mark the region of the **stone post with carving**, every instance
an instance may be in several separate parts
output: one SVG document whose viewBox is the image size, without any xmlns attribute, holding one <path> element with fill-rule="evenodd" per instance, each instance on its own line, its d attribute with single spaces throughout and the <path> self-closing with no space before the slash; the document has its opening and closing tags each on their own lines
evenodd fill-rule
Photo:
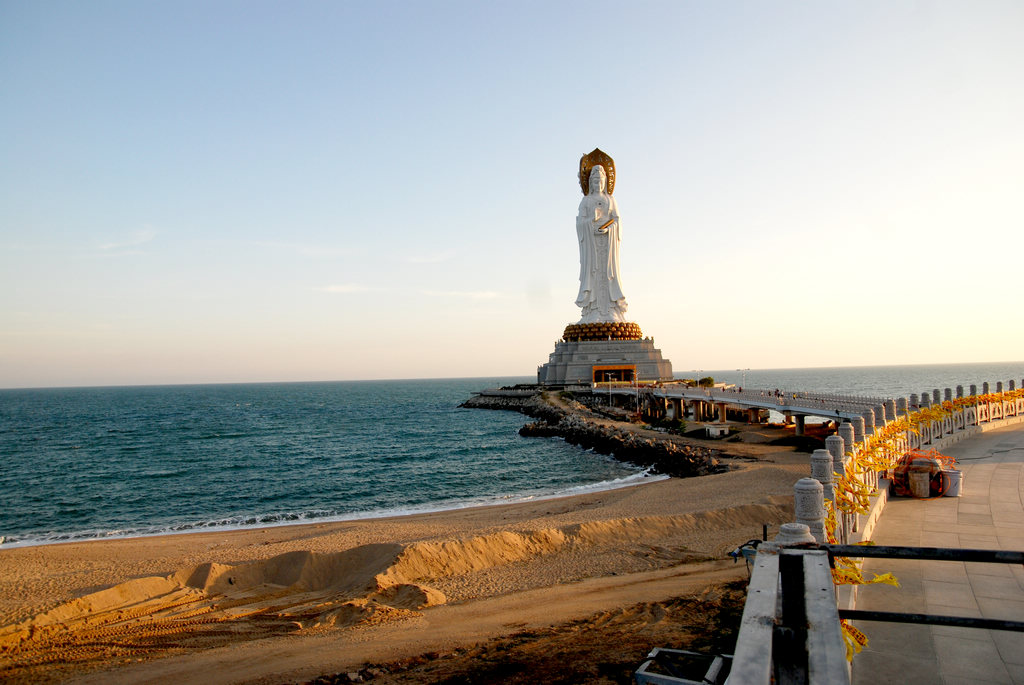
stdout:
<svg viewBox="0 0 1024 685">
<path fill-rule="evenodd" d="M 887 422 L 896 420 L 898 417 L 898 410 L 896 401 L 894 399 L 890 399 L 885 403 L 886 415 L 886 420 Z"/>
<path fill-rule="evenodd" d="M 875 415 L 873 409 L 865 409 L 862 414 L 864 423 L 864 434 L 868 437 L 874 435 L 875 429 Z"/>
<path fill-rule="evenodd" d="M 811 477 L 822 483 L 824 498 L 830 501 L 834 499 L 833 458 L 831 453 L 826 449 L 817 449 L 812 453 L 811 460 Z"/>
<path fill-rule="evenodd" d="M 845 474 L 845 439 L 837 434 L 828 436 L 825 440 L 826 449 L 830 455 L 832 460 L 832 471 L 841 476 Z"/>
<path fill-rule="evenodd" d="M 832 459 L 832 471 L 841 478 L 845 475 L 845 440 L 839 434 L 828 436 L 825 440 L 826 448 Z M 837 525 L 836 536 L 840 544 L 847 544 L 849 540 L 849 532 L 852 527 L 851 518 L 849 514 L 836 510 L 835 514 Z M 852 426 L 847 423 L 842 424 L 850 427 L 849 432 L 852 439 Z M 835 485 L 833 482 L 833 493 Z"/>
<path fill-rule="evenodd" d="M 816 542 L 814 537 L 807 526 L 799 523 L 785 523 L 780 526 L 779 532 L 773 540 L 776 545 L 782 546 L 799 545 Z"/>
<path fill-rule="evenodd" d="M 824 520 L 825 516 L 823 486 L 816 478 L 801 478 L 794 486 L 794 491 L 796 522 L 807 526 L 815 540 L 820 544 L 825 543 L 826 539 Z"/>
<path fill-rule="evenodd" d="M 854 431 L 853 445 L 859 450 L 860 444 L 865 438 L 865 421 L 863 416 L 853 417 L 851 421 Z"/>
<path fill-rule="evenodd" d="M 855 429 L 854 424 L 849 421 L 845 421 L 838 427 L 838 435 L 843 441 L 843 446 L 844 450 L 843 455 L 845 460 L 845 452 L 853 452 L 855 445 Z"/>
</svg>

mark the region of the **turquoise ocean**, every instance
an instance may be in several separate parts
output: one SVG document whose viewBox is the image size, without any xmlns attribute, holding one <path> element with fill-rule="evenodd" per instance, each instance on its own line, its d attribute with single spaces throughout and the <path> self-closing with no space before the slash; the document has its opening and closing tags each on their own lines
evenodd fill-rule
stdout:
<svg viewBox="0 0 1024 685">
<path fill-rule="evenodd" d="M 533 380 L 526 377 L 428 380 L 0 390 L 0 536 L 6 546 L 376 517 L 519 501 L 627 486 L 657 478 L 642 470 L 552 439 L 528 439 L 517 435 L 526 418 L 516 413 L 458 408 L 475 390 Z M 1024 362 L 1013 363 L 800 369 L 699 371 L 702 375 L 754 388 L 801 390 L 893 397 L 976 383 L 1024 379 Z M 678 377 L 692 377 L 695 372 L 677 371 Z"/>
</svg>

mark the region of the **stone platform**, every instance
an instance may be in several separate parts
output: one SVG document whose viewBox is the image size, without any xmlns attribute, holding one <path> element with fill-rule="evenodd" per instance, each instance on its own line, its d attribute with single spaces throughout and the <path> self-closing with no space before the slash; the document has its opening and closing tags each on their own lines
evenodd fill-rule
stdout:
<svg viewBox="0 0 1024 685">
<path fill-rule="evenodd" d="M 891 545 L 1024 551 L 1024 425 L 1018 424 L 984 433 L 941 450 L 956 459 L 963 474 L 963 496 L 930 499 L 894 498 L 884 507 L 872 537 L 878 545 Z M 1006 683 L 1024 685 L 1024 633 L 1014 631 L 866 621 L 857 623 L 870 640 L 853 662 L 853 685 L 876 685 L 887 683 L 906 685 Z M 892 571 L 901 586 L 865 585 L 858 589 L 857 609 L 1024 621 L 1024 568 L 1008 564 L 902 559 L 868 559 L 864 563 L 865 576 Z"/>
<path fill-rule="evenodd" d="M 595 370 L 599 370 L 603 367 L 611 367 L 612 372 L 616 371 L 613 367 L 621 367 L 617 380 L 633 380 L 627 377 L 628 367 L 632 367 L 636 379 L 642 381 L 672 380 L 672 367 L 670 361 L 663 359 L 660 349 L 655 348 L 653 339 L 648 338 L 639 340 L 622 340 L 557 342 L 548 362 L 538 367 L 538 383 L 548 385 L 589 384 L 594 381 Z"/>
</svg>

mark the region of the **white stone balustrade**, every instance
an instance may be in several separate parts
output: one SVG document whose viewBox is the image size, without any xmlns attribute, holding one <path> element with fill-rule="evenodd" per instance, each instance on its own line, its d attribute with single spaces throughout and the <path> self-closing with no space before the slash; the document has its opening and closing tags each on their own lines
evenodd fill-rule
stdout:
<svg viewBox="0 0 1024 685">
<path fill-rule="evenodd" d="M 858 416 L 851 419 L 854 431 L 854 438 L 853 443 L 859 446 L 859 443 L 863 442 L 866 436 L 865 427 L 865 421 L 863 416 Z"/>
<path fill-rule="evenodd" d="M 885 402 L 885 417 L 887 422 L 896 420 L 898 417 L 898 409 L 896 400 L 890 399 Z"/>
<path fill-rule="evenodd" d="M 845 443 L 844 438 L 839 434 L 835 434 L 827 437 L 825 440 L 826 449 L 831 457 L 832 463 L 831 468 L 833 473 L 843 476 L 845 473 L 845 455 L 844 451 Z M 841 425 L 850 425 L 845 423 Z"/>
<path fill-rule="evenodd" d="M 868 437 L 873 436 L 875 432 L 875 418 L 874 411 L 868 407 L 862 413 L 864 424 L 864 434 Z"/>
<path fill-rule="evenodd" d="M 823 495 L 825 499 L 831 501 L 834 499 L 833 460 L 832 454 L 826 449 L 816 449 L 811 456 L 811 477 L 819 481 L 823 487 Z"/>
<path fill-rule="evenodd" d="M 837 432 L 839 437 L 843 440 L 843 449 L 844 465 L 846 455 L 854 453 L 856 446 L 855 428 L 853 423 L 847 421 L 840 424 Z"/>
<path fill-rule="evenodd" d="M 994 421 L 1019 417 L 1024 421 L 1024 396 L 997 402 L 984 402 L 957 408 L 939 420 L 925 420 L 918 418 L 914 423 L 916 430 L 903 431 L 888 436 L 884 448 L 888 457 L 894 462 L 911 450 L 927 447 L 941 447 L 951 440 L 959 440 L 965 430 L 984 430 L 983 426 Z M 866 439 L 871 436 L 866 422 L 876 414 L 866 408 L 862 414 L 840 424 L 835 435 L 825 438 L 826 450 L 815 450 L 811 457 L 811 479 L 822 485 L 821 500 L 834 498 L 834 490 L 830 498 L 830 492 L 834 487 L 834 481 L 826 471 L 831 464 L 832 473 L 846 475 L 845 461 L 863 450 Z M 803 499 L 796 519 L 814 529 L 816 513 L 811 503 L 816 489 L 805 483 L 793 491 Z M 850 516 L 837 511 L 837 539 L 843 542 L 849 539 L 850 534 L 862 529 L 863 523 L 860 516 Z M 893 416 L 901 411 L 913 420 L 914 414 L 911 409 L 915 395 L 909 403 L 905 397 L 892 402 Z M 871 471 L 863 476 L 865 485 L 870 489 L 878 488 L 879 473 Z M 935 389 L 931 394 L 922 396 L 923 403 L 928 406 L 940 391 Z M 947 399 L 952 400 L 953 389 L 945 389 Z M 883 405 L 883 413 L 888 406 L 888 402 Z M 962 386 L 958 386 L 958 393 L 962 392 Z"/>
<path fill-rule="evenodd" d="M 834 662 L 835 669 L 820 682 L 849 683 L 849 674 L 842 653 L 838 614 L 833 614 L 837 598 L 830 585 L 827 556 L 818 561 L 811 555 L 825 555 L 822 551 L 795 550 L 786 546 L 804 544 L 811 537 L 821 544 L 826 538 L 824 527 L 824 501 L 833 485 L 832 473 L 844 474 L 847 455 L 855 455 L 864 449 L 865 417 L 857 416 L 840 424 L 836 434 L 825 439 L 826 450 L 815 450 L 811 457 L 811 478 L 801 478 L 794 486 L 795 524 L 784 524 L 776 541 L 759 546 L 742 621 L 729 683 L 768 685 L 773 681 L 773 627 L 778 624 L 779 598 L 777 594 L 784 586 L 813 587 L 813 600 L 827 599 L 814 610 L 828 617 L 823 621 L 807 620 L 808 638 L 805 647 L 809 661 L 820 660 L 819 674 L 827 673 L 825 664 Z M 937 447 L 984 430 L 995 420 L 1007 419 L 990 427 L 999 427 L 1008 421 L 1024 423 L 1024 397 L 992 402 L 983 402 L 956 409 L 939 422 L 909 414 L 918 431 L 908 430 L 888 436 L 885 448 L 891 457 L 899 457 L 924 444 L 933 443 Z M 884 506 L 887 493 L 881 492 L 871 508 L 873 513 L 861 521 L 860 515 L 849 516 L 837 511 L 836 539 L 842 544 L 849 544 L 852 533 L 859 531 L 860 539 L 869 539 L 873 523 Z M 804 585 L 779 583 L 780 555 L 803 554 Z M 897 401 L 894 408 L 904 412 L 913 408 L 915 397 L 908 403 L 905 398 Z M 939 401 L 937 389 L 931 396 L 922 397 L 923 407 Z M 854 601 L 856 596 L 854 587 L 841 602 Z M 957 397 L 962 397 L 962 386 L 957 387 Z M 951 390 L 945 393 L 950 400 Z"/>
<path fill-rule="evenodd" d="M 824 499 L 824 489 L 821 482 L 814 478 L 801 478 L 794 486 L 794 501 L 796 522 L 807 526 L 817 542 L 823 545 L 826 541 L 826 537 L 824 525 L 825 512 L 823 503 Z"/>
</svg>

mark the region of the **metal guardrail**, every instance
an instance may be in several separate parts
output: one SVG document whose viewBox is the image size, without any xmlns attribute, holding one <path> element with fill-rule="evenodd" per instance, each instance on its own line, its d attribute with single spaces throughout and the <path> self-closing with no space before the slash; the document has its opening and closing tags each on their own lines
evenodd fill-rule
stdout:
<svg viewBox="0 0 1024 685">
<path fill-rule="evenodd" d="M 818 548 L 828 552 L 831 564 L 835 556 L 873 558 L 889 558 L 987 563 L 1024 564 L 1024 552 L 999 550 L 861 545 L 822 545 Z M 922 624 L 1024 632 L 1024 622 L 1017 621 L 915 613 L 874 611 L 850 609 L 840 609 L 838 613 L 841 619 Z"/>
<path fill-rule="evenodd" d="M 828 551 L 831 556 L 874 558 L 899 558 L 921 560 L 959 561 L 966 562 L 1024 564 L 1024 552 L 997 550 L 921 547 L 911 547 L 868 545 L 822 545 L 818 548 Z"/>
<path fill-rule="evenodd" d="M 1024 632 L 1024 622 L 996 619 L 973 618 L 968 617 L 926 614 L 874 611 L 847 609 L 839 609 L 839 619 L 876 621 L 883 622 L 910 623 L 928 625 L 939 625 L 957 627 Z"/>
</svg>

